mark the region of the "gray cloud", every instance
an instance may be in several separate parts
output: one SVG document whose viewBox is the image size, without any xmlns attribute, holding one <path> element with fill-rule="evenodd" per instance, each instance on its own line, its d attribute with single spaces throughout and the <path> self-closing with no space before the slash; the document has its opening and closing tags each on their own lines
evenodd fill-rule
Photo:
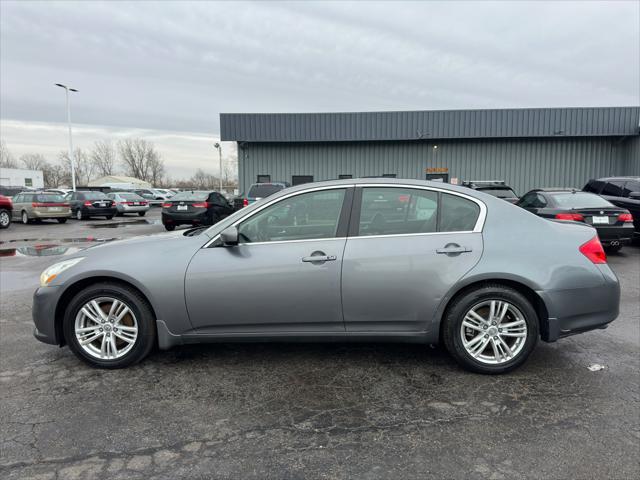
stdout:
<svg viewBox="0 0 640 480">
<path fill-rule="evenodd" d="M 81 91 L 74 99 L 74 120 L 87 124 L 167 130 L 217 133 L 219 111 L 326 111 L 546 106 L 619 105 L 640 103 L 640 4 L 636 2 L 361 2 L 221 3 L 119 2 L 115 3 L 0 2 L 1 26 L 0 116 L 5 119 L 51 122 L 64 122 L 64 95 L 52 83 L 69 82 Z"/>
</svg>

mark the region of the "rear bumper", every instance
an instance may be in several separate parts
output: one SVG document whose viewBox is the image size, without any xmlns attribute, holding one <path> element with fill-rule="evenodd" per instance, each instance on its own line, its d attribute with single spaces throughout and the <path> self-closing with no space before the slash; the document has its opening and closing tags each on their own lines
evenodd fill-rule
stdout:
<svg viewBox="0 0 640 480">
<path fill-rule="evenodd" d="M 85 208 L 81 210 L 83 215 L 87 217 L 98 216 L 109 216 L 114 215 L 118 212 L 116 207 L 110 207 L 108 208 Z"/>
<path fill-rule="evenodd" d="M 599 269 L 603 275 L 604 281 L 601 285 L 595 287 L 561 290 L 542 291 L 537 292 L 543 300 L 549 313 L 547 325 L 542 328 L 542 341 L 553 342 L 560 338 L 596 329 L 605 329 L 609 323 L 616 319 L 619 313 L 620 291 L 618 280 L 607 265 L 598 265 Z"/>
<path fill-rule="evenodd" d="M 35 338 L 44 343 L 55 345 L 61 345 L 63 342 L 60 332 L 56 329 L 55 320 L 55 312 L 59 297 L 61 293 L 60 288 L 55 286 L 48 286 L 50 287 L 39 288 L 35 291 L 33 296 L 32 317 L 35 326 L 34 331 Z"/>
<path fill-rule="evenodd" d="M 69 210 L 58 212 L 40 212 L 36 210 L 32 210 L 31 214 L 29 216 L 33 218 L 41 219 L 56 218 L 67 218 L 71 216 L 71 211 Z"/>
<path fill-rule="evenodd" d="M 612 244 L 617 245 L 622 245 L 630 242 L 634 233 L 634 226 L 630 223 L 628 223 L 623 226 L 611 227 L 598 227 L 596 228 L 600 241 L 604 246 L 608 246 Z"/>
<path fill-rule="evenodd" d="M 166 214 L 163 210 L 162 215 L 162 224 L 171 224 L 175 225 L 186 224 L 208 224 L 210 220 L 208 219 L 210 218 L 207 211 L 201 213 L 195 214 L 193 213 L 189 214 L 167 213 Z"/>
<path fill-rule="evenodd" d="M 120 213 L 128 213 L 145 212 L 149 210 L 150 209 L 149 205 L 135 206 L 122 205 L 118 205 L 116 210 Z"/>
</svg>

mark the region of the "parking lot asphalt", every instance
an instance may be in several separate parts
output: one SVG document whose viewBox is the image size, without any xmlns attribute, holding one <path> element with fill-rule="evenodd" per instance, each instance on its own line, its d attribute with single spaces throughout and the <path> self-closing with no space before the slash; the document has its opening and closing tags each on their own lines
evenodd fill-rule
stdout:
<svg viewBox="0 0 640 480">
<path fill-rule="evenodd" d="M 228 344 L 188 346 L 155 353 L 138 366 L 118 371 L 97 370 L 80 363 L 68 349 L 41 344 L 32 337 L 31 298 L 41 270 L 68 254 L 97 242 L 163 232 L 156 209 L 146 217 L 32 225 L 15 224 L 0 233 L 0 478 L 68 479 L 279 478 L 478 478 L 501 479 L 535 478 L 626 479 L 640 477 L 640 246 L 628 247 L 608 260 L 622 282 L 621 315 L 610 327 L 548 344 L 540 343 L 524 367 L 506 376 L 473 375 L 458 368 L 442 348 L 401 344 Z M 603 370 L 589 371 L 592 364 L 605 365 Z"/>
</svg>

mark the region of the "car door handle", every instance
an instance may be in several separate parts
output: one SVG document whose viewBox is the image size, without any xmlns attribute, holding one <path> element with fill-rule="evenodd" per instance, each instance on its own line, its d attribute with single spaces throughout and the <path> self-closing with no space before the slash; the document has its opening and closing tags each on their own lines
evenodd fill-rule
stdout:
<svg viewBox="0 0 640 480">
<path fill-rule="evenodd" d="M 334 255 L 310 255 L 312 256 L 307 256 L 302 258 L 302 262 L 315 263 L 317 263 L 329 261 L 334 261 L 338 258 Z"/>
<path fill-rule="evenodd" d="M 437 249 L 435 253 L 442 254 L 446 254 L 448 255 L 453 254 L 457 254 L 471 252 L 472 250 L 471 248 L 462 246 L 455 244 L 450 244 L 442 248 Z"/>
</svg>

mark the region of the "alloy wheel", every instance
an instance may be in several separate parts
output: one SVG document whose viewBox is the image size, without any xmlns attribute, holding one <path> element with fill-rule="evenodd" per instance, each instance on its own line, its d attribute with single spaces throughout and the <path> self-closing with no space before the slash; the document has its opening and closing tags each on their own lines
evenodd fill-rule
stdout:
<svg viewBox="0 0 640 480">
<path fill-rule="evenodd" d="M 83 218 L 82 213 L 80 209 L 78 209 L 76 213 L 76 216 L 77 220 L 82 220 Z"/>
<path fill-rule="evenodd" d="M 0 213 L 0 227 L 5 228 L 9 225 L 10 221 L 10 217 L 8 213 L 5 211 L 1 212 Z"/>
<path fill-rule="evenodd" d="M 83 350 L 93 358 L 103 360 L 112 360 L 120 358 L 127 354 L 133 347 L 138 336 L 138 322 L 131 308 L 123 301 L 110 297 L 100 297 L 89 301 L 79 310 L 75 320 L 75 333 L 78 343 Z"/>
<path fill-rule="evenodd" d="M 21 217 L 22 223 L 24 224 L 28 224 L 29 222 L 29 220 L 27 212 L 23 211 Z"/>
<path fill-rule="evenodd" d="M 524 347 L 528 333 L 525 317 L 515 305 L 502 300 L 488 300 L 480 303 L 471 308 L 466 314 L 461 324 L 460 331 L 463 347 L 469 355 L 479 362 L 492 365 L 505 363 L 517 357 Z"/>
</svg>

